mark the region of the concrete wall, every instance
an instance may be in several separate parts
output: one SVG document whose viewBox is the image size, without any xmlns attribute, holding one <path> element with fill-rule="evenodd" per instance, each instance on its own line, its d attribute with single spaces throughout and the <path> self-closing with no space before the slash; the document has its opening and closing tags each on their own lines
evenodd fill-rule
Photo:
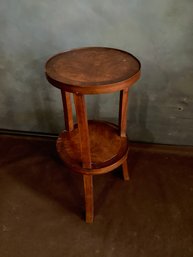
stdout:
<svg viewBox="0 0 193 257">
<path fill-rule="evenodd" d="M 62 105 L 59 90 L 51 87 L 44 78 L 44 62 L 52 55 L 70 48 L 92 45 L 107 46 L 123 49 L 130 52 L 140 59 L 142 66 L 142 78 L 130 92 L 130 96 L 128 120 L 129 139 L 139 141 L 160 143 L 193 145 L 193 34 L 192 30 L 193 20 L 193 1 L 189 0 L 144 0 L 54 0 L 1 0 L 0 7 L 0 128 L 18 130 L 58 133 L 63 127 Z M 89 117 L 113 120 L 117 118 L 118 102 L 118 94 L 91 96 L 87 99 L 89 107 Z"/>
</svg>

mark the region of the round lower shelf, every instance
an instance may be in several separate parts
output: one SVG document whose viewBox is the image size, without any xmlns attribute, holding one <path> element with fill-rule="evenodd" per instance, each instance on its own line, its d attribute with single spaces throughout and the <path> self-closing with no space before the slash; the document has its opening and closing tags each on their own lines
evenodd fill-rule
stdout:
<svg viewBox="0 0 193 257">
<path fill-rule="evenodd" d="M 127 137 L 120 137 L 118 127 L 115 125 L 107 122 L 95 121 L 88 121 L 89 132 L 90 144 L 91 157 L 92 163 L 92 169 L 86 169 L 82 167 L 80 146 L 79 131 L 77 125 L 75 126 L 74 130 L 70 132 L 64 131 L 61 133 L 57 140 L 56 146 L 60 157 L 69 168 L 76 172 L 87 174 L 99 174 L 108 172 L 116 168 L 122 164 L 127 157 L 128 151 L 128 141 Z"/>
</svg>

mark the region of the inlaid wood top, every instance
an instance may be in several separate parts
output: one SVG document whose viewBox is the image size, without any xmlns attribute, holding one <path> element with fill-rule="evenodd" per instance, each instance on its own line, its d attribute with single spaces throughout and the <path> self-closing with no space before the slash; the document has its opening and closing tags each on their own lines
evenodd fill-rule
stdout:
<svg viewBox="0 0 193 257">
<path fill-rule="evenodd" d="M 86 47 L 88 48 L 83 48 L 71 50 L 63 53 L 58 54 L 49 59 L 46 65 L 46 74 L 48 79 L 53 85 L 57 87 L 66 89 L 67 91 L 74 92 L 78 89 L 82 89 L 86 93 L 99 93 L 97 88 L 101 88 L 104 90 L 104 86 L 118 85 L 123 85 L 124 82 L 130 82 L 134 83 L 139 77 L 140 67 L 140 63 L 135 57 L 128 53 L 124 51 L 116 49 L 101 47 Z M 112 91 L 116 91 L 116 89 Z"/>
</svg>

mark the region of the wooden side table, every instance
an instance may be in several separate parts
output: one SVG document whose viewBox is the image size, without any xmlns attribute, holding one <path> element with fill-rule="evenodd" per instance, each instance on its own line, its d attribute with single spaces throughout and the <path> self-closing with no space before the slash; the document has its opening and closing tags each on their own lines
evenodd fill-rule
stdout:
<svg viewBox="0 0 193 257">
<path fill-rule="evenodd" d="M 127 157 L 129 148 L 126 133 L 127 116 L 128 94 L 129 88 L 140 78 L 140 62 L 133 56 L 127 52 L 116 49 L 101 47 L 88 47 L 72 50 L 58 54 L 49 59 L 46 64 L 46 77 L 51 84 L 61 90 L 63 105 L 66 130 L 62 132 L 59 136 L 56 144 L 58 153 L 65 164 L 71 170 L 83 174 L 85 198 L 86 218 L 86 223 L 92 223 L 94 214 L 93 193 L 93 175 L 101 174 L 109 172 L 122 165 L 124 180 L 129 180 Z M 116 91 L 120 91 L 119 121 L 118 125 L 102 121 L 87 120 L 87 115 L 84 94 L 96 94 L 111 93 Z M 77 120 L 77 124 L 74 125 L 71 101 L 71 93 L 73 94 Z"/>
</svg>

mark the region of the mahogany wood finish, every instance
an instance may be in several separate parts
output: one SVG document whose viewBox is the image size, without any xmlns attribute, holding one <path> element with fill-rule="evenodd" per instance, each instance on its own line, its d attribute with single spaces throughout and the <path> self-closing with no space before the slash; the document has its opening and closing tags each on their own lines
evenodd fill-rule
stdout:
<svg viewBox="0 0 193 257">
<path fill-rule="evenodd" d="M 97 121 L 88 121 L 88 129 L 90 146 L 91 166 L 91 170 L 83 166 L 81 151 L 80 137 L 80 133 L 79 129 L 77 125 L 75 125 L 74 130 L 70 132 L 63 131 L 58 138 L 56 146 L 57 146 L 57 150 L 61 158 L 68 167 L 72 170 L 76 172 L 89 175 L 90 174 L 95 175 L 99 174 L 106 173 L 120 166 L 124 161 L 127 157 L 128 151 L 128 141 L 127 137 L 120 137 L 118 127 L 113 124 L 105 122 Z"/>
<path fill-rule="evenodd" d="M 126 137 L 126 133 L 127 119 L 128 100 L 128 88 L 125 89 L 120 92 L 120 99 L 119 116 L 119 120 L 120 136 L 122 137 Z"/>
<path fill-rule="evenodd" d="M 140 62 L 132 55 L 124 51 L 110 48 L 100 47 L 87 47 L 85 48 L 76 49 L 55 55 L 48 60 L 46 64 L 46 75 L 49 82 L 55 86 L 63 89 L 68 92 L 87 94 L 97 94 L 115 92 L 129 87 L 140 78 Z"/>
<path fill-rule="evenodd" d="M 122 166 L 123 172 L 123 177 L 125 181 L 129 180 L 130 178 L 129 177 L 128 166 L 127 159 L 123 162 Z"/>
<path fill-rule="evenodd" d="M 79 139 L 80 143 L 82 167 L 84 168 L 91 169 L 91 164 L 90 145 L 88 129 L 88 125 L 86 109 L 85 103 L 84 96 L 79 94 L 74 94 L 74 99 L 76 110 L 76 115 L 77 113 Z"/>
<path fill-rule="evenodd" d="M 71 102 L 70 93 L 66 92 L 62 89 L 61 91 L 63 104 L 64 117 L 66 130 L 68 131 L 72 131 L 74 127 L 73 116 L 72 107 Z"/>
<path fill-rule="evenodd" d="M 140 62 L 132 55 L 124 51 L 112 48 L 98 47 L 87 47 L 68 51 L 55 55 L 47 61 L 45 73 L 48 80 L 52 85 L 61 89 L 63 104 L 66 129 L 59 136 L 56 144 L 58 152 L 65 165 L 74 171 L 83 174 L 83 178 L 85 195 L 86 223 L 92 223 L 94 217 L 93 182 L 93 175 L 102 174 L 111 171 L 122 165 L 124 181 L 129 179 L 127 159 L 129 147 L 128 140 L 126 134 L 128 99 L 128 94 L 129 88 L 140 78 Z M 119 121 L 118 126 L 107 122 L 97 121 L 88 121 L 84 95 L 89 94 L 98 94 L 115 92 L 120 90 Z M 74 125 L 70 93 L 73 93 L 74 100 L 77 119 L 77 124 Z"/>
<path fill-rule="evenodd" d="M 85 199 L 86 215 L 86 221 L 87 223 L 91 223 L 93 222 L 94 214 L 94 208 L 93 191 L 93 176 L 91 175 L 83 175 L 84 187 L 85 195 Z"/>
</svg>

